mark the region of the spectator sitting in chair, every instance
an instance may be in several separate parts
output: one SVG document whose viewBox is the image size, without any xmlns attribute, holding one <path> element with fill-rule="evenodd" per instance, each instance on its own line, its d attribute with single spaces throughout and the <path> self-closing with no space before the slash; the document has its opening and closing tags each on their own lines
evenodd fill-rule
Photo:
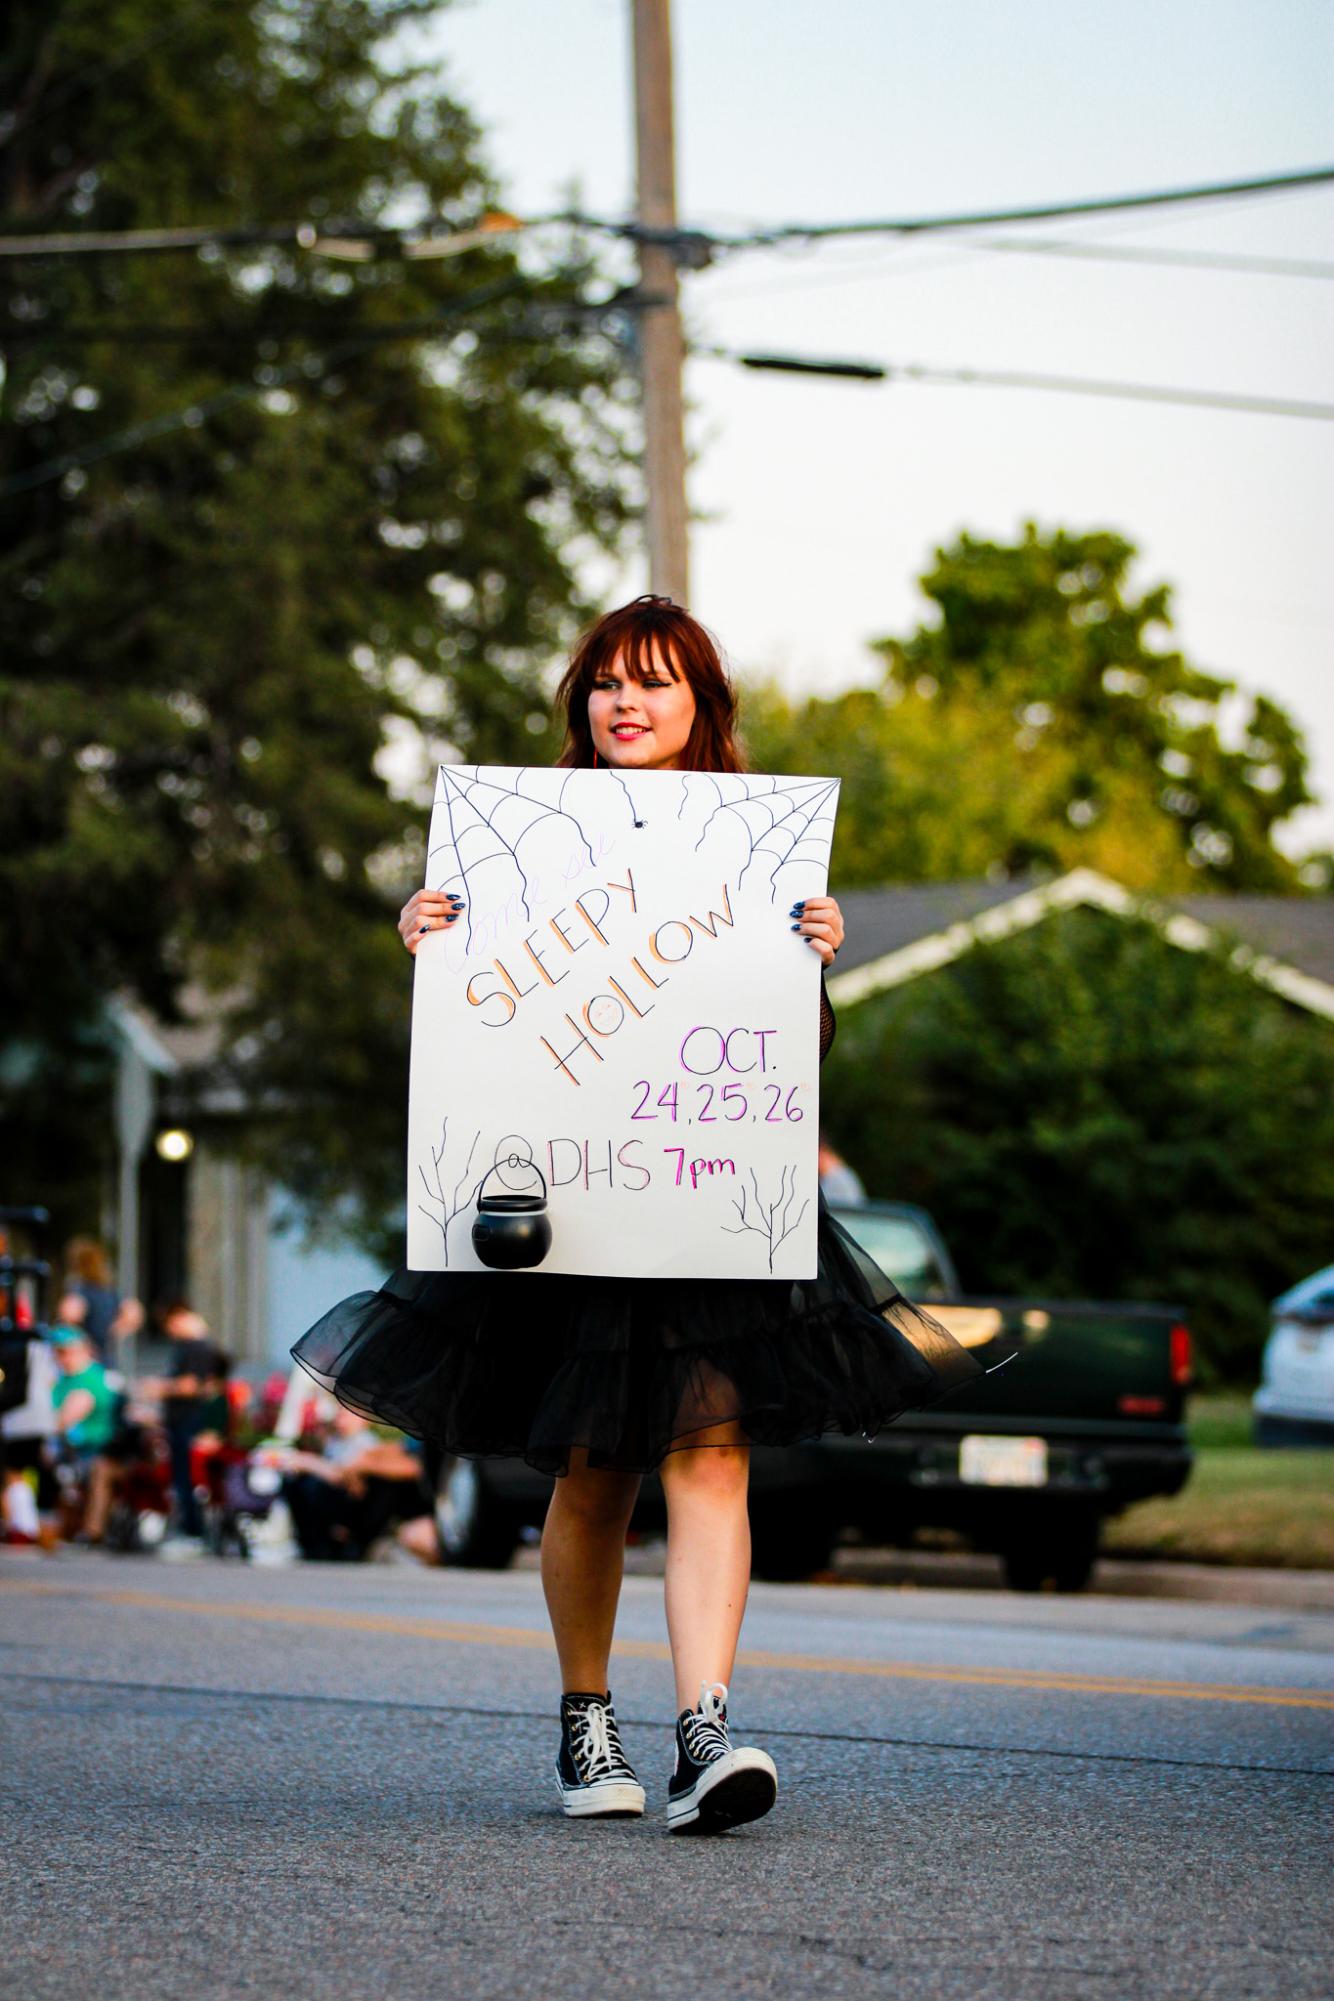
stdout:
<svg viewBox="0 0 1334 2001">
<path fill-rule="evenodd" d="M 81 1328 L 58 1322 L 51 1330 L 50 1338 L 61 1373 L 51 1392 L 58 1438 L 69 1448 L 86 1480 L 86 1506 L 82 1533 L 89 1542 L 99 1542 L 103 1536 L 113 1488 L 114 1470 L 107 1454 L 118 1432 L 121 1398 Z"/>
<path fill-rule="evenodd" d="M 191 1473 L 191 1448 L 202 1432 L 226 1422 L 225 1384 L 229 1363 L 211 1338 L 207 1322 L 184 1301 L 177 1301 L 163 1314 L 163 1330 L 172 1342 L 174 1351 L 167 1378 L 142 1385 L 145 1393 L 159 1397 L 169 1446 L 177 1511 L 175 1540 L 188 1545 L 202 1540 L 204 1523 Z"/>
<path fill-rule="evenodd" d="M 312 1560 L 360 1559 L 375 1540 L 396 1523 L 413 1529 L 414 1535 L 399 1535 L 403 1545 L 424 1560 L 438 1560 L 433 1521 L 430 1525 L 430 1552 L 418 1526 L 432 1506 L 415 1440 L 387 1440 L 375 1433 L 366 1419 L 340 1406 L 322 1454 L 288 1448 L 271 1448 L 257 1455 L 283 1473 L 283 1489 L 302 1556 Z"/>
</svg>

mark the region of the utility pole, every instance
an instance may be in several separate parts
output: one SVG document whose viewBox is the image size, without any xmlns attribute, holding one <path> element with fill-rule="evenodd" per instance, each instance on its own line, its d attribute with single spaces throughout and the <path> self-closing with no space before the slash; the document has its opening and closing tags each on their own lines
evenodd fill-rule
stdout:
<svg viewBox="0 0 1334 2001">
<path fill-rule="evenodd" d="M 642 241 L 639 248 L 640 290 L 655 303 L 642 306 L 638 314 L 651 590 L 687 605 L 689 588 L 682 375 L 683 341 L 679 306 L 678 267 L 671 247 Z M 638 222 L 654 229 L 673 229 L 676 223 L 670 0 L 632 0 Z"/>
</svg>

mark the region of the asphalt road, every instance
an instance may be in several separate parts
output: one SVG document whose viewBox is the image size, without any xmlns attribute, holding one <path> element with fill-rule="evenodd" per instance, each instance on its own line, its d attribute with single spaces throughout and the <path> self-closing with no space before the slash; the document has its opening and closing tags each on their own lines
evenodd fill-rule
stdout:
<svg viewBox="0 0 1334 2001">
<path fill-rule="evenodd" d="M 628 1579 L 614 1684 L 628 1748 L 650 1790 L 643 1823 L 567 1824 L 554 1805 L 554 1673 L 536 1577 L 361 1567 L 292 1568 L 0 1554 L 0 1789 L 0 1980 L 17 2001 L 200 2001 L 248 1993 L 350 2001 L 506 2001 L 512 1997 L 863 1996 L 1062 2001 L 1329 1995 L 1334 1617 L 1267 1607 L 819 1586 L 756 1587 L 734 1690 L 734 1724 L 776 1756 L 781 1799 L 769 1819 L 711 1842 L 667 1836 L 663 1819 L 672 1703 L 657 1579 Z"/>
</svg>

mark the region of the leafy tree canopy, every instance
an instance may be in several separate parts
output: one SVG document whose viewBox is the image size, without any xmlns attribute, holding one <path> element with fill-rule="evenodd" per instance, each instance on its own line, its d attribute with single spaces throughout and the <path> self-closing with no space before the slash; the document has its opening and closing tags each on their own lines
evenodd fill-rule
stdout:
<svg viewBox="0 0 1334 2001">
<path fill-rule="evenodd" d="M 1237 748 L 1220 736 L 1220 707 L 1232 684 L 1201 672 L 1160 642 L 1170 631 L 1170 591 L 1160 584 L 1136 596 L 1127 583 L 1135 548 L 1112 532 L 1043 534 L 1031 523 L 1016 545 L 959 537 L 921 581 L 935 614 L 909 637 L 876 642 L 886 666 L 881 686 L 791 706 L 771 687 L 752 691 L 746 706 L 747 735 L 756 765 L 781 771 L 836 770 L 845 778 L 837 848 L 839 879 L 846 884 L 1063 870 L 1082 863 L 1134 887 L 1180 893 L 1202 889 L 1286 891 L 1300 888 L 1297 869 L 1273 844 L 1274 827 L 1308 799 L 1304 745 L 1292 718 L 1266 696 L 1253 697 Z"/>
<path fill-rule="evenodd" d="M 920 1202 L 937 1216 L 970 1290 L 1102 1299 L 1156 1299 L 1185 1305 L 1209 1372 L 1253 1382 L 1273 1296 L 1329 1260 L 1328 1218 L 1334 1205 L 1334 1041 L 1326 1025 L 1267 995 L 1215 955 L 1172 947 L 1150 924 L 1073 911 L 1012 939 L 975 948 L 948 968 L 845 1011 L 822 1083 L 822 1121 L 875 1195 Z"/>
<path fill-rule="evenodd" d="M 357 262 L 263 246 L 182 254 L 5 260 L 0 280 L 0 891 L 0 995 L 22 1137 L 9 1166 L 48 1192 L 73 1148 L 91 1145 L 33 1081 L 59 1072 L 113 991 L 137 995 L 170 1020 L 188 980 L 231 997 L 232 1045 L 248 1091 L 275 1110 L 268 1137 L 286 1179 L 317 1201 L 351 1187 L 379 1217 L 398 1194 L 409 968 L 388 916 L 418 873 L 430 768 L 437 756 L 531 757 L 548 727 L 542 670 L 592 608 L 581 601 L 573 564 L 582 545 L 615 546 L 629 511 L 623 422 L 629 390 L 613 351 L 570 310 L 597 275 L 575 239 L 554 274 L 536 278 L 501 240 L 446 260 Z M 435 78 L 406 64 L 400 28 L 434 9 L 416 0 L 198 0 L 165 9 L 146 0 L 12 0 L 0 49 L 0 208 L 7 233 L 275 222 L 471 224 L 496 198 L 472 120 Z"/>
</svg>

